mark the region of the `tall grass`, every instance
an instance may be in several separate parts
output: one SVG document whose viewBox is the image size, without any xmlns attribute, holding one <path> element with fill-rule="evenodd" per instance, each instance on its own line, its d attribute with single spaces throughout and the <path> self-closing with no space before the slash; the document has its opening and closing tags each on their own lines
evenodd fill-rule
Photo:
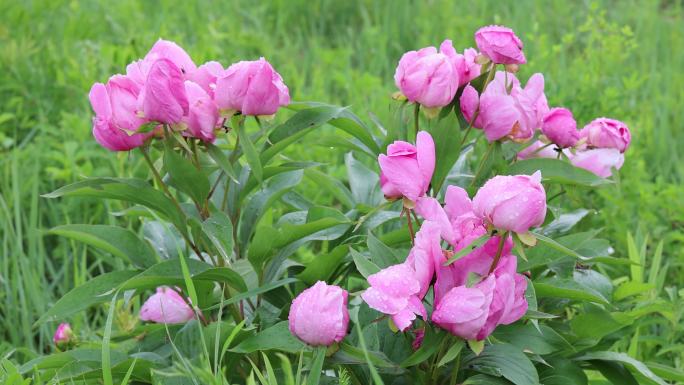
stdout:
<svg viewBox="0 0 684 385">
<path fill-rule="evenodd" d="M 240 59 L 267 56 L 285 79 L 295 100 L 323 100 L 350 106 L 362 116 L 371 110 L 387 125 L 391 120 L 392 74 L 402 52 L 452 39 L 456 47 L 473 46 L 472 32 L 484 24 L 498 23 L 513 27 L 523 39 L 529 63 L 521 69 L 522 79 L 537 71 L 547 73 L 546 85 L 551 105 L 572 105 L 581 124 L 604 114 L 627 121 L 635 137 L 617 186 L 604 189 L 595 197 L 605 209 L 588 221 L 606 227 L 619 255 L 626 255 L 626 234 L 638 228 L 664 241 L 663 258 L 675 266 L 684 260 L 682 251 L 684 220 L 684 171 L 681 166 L 684 140 L 680 110 L 684 103 L 684 9 L 680 1 L 499 1 L 459 2 L 447 0 L 416 1 L 322 0 L 317 2 L 298 0 L 208 2 L 146 1 L 38 1 L 0 2 L 0 308 L 0 354 L 14 347 L 26 348 L 15 353 L 30 355 L 46 348 L 53 324 L 34 328 L 33 323 L 60 295 L 108 267 L 106 257 L 82 246 L 48 235 L 45 230 L 63 223 L 110 223 L 118 220 L 112 213 L 117 207 L 85 201 L 45 201 L 39 195 L 86 175 L 121 175 L 130 161 L 126 154 L 110 154 L 96 145 L 90 136 L 90 111 L 86 96 L 93 81 L 105 81 L 106 74 L 122 71 L 127 63 L 143 55 L 159 36 L 179 42 L 198 62 L 218 56 L 225 65 Z M 341 155 L 319 148 L 302 155 L 328 162 L 331 173 L 342 163 Z M 84 314 L 78 327 L 104 323 L 106 314 Z M 683 278 L 681 269 L 670 269 L 670 281 Z"/>
</svg>

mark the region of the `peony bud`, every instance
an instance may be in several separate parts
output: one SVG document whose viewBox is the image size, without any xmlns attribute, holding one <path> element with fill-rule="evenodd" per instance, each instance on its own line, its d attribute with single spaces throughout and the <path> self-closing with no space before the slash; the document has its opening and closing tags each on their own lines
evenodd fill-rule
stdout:
<svg viewBox="0 0 684 385">
<path fill-rule="evenodd" d="M 497 64 L 525 64 L 526 60 L 523 51 L 523 43 L 515 34 L 511 29 L 501 26 L 492 25 L 480 28 L 475 34 L 475 39 L 479 50 Z"/>
<path fill-rule="evenodd" d="M 62 349 L 68 346 L 74 340 L 74 336 L 73 332 L 69 323 L 60 323 L 53 336 L 53 341 L 58 348 Z"/>
<path fill-rule="evenodd" d="M 540 226 L 544 221 L 546 213 L 546 194 L 541 182 L 541 174 L 538 170 L 532 175 L 496 176 L 487 181 L 476 194 L 473 200 L 473 209 L 475 214 L 496 228 L 503 231 L 511 231 L 519 233 L 525 233 L 532 227 Z"/>
<path fill-rule="evenodd" d="M 347 307 L 348 295 L 347 291 L 335 285 L 328 285 L 322 281 L 318 281 L 315 285 L 303 291 L 293 300 L 288 317 L 290 332 L 305 343 L 314 346 L 328 346 L 334 343 L 342 341 L 346 335 L 349 321 L 349 315 Z"/>
<path fill-rule="evenodd" d="M 628 148 L 631 141 L 631 135 L 629 129 L 623 122 L 608 118 L 598 118 L 586 125 L 580 132 L 580 137 L 586 140 L 586 144 L 591 147 L 598 148 L 616 148 L 623 154 Z"/>
<path fill-rule="evenodd" d="M 166 287 L 159 287 L 154 295 L 147 299 L 140 310 L 140 319 L 143 321 L 148 321 L 156 323 L 164 323 L 171 324 L 184 323 L 194 318 L 194 311 L 182 297 L 173 289 Z"/>
<path fill-rule="evenodd" d="M 579 139 L 579 132 L 577 128 L 576 122 L 570 110 L 563 108 L 553 108 L 545 115 L 543 121 L 541 129 L 543 133 L 551 142 L 555 143 L 559 148 L 574 147 Z"/>
</svg>

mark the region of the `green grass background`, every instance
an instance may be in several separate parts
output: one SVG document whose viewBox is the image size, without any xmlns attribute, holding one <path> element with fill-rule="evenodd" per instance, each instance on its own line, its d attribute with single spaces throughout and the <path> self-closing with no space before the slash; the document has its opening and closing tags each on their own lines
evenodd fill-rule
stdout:
<svg viewBox="0 0 684 385">
<path fill-rule="evenodd" d="M 597 116 L 610 116 L 627 122 L 634 138 L 617 184 L 583 197 L 599 210 L 583 222 L 584 226 L 602 227 L 616 248 L 616 256 L 627 257 L 627 234 L 632 232 L 647 266 L 656 242 L 664 241 L 663 268 L 667 270 L 664 295 L 675 296 L 682 285 L 684 254 L 683 120 L 684 96 L 684 4 L 680 1 L 462 1 L 446 0 L 412 1 L 325 0 L 229 1 L 122 1 L 0 0 L 0 355 L 10 352 L 26 358 L 47 350 L 55 325 L 32 326 L 59 296 L 105 269 L 100 260 L 108 256 L 45 233 L 48 228 L 65 223 L 119 223 L 113 213 L 120 205 L 76 199 L 49 201 L 39 195 L 85 176 L 132 174 L 138 166 L 127 153 L 115 154 L 102 149 L 92 140 L 87 92 L 94 81 L 105 81 L 110 74 L 124 71 L 127 63 L 144 55 L 158 37 L 176 41 L 187 50 L 197 63 L 217 59 L 224 64 L 265 55 L 282 75 L 296 101 L 314 100 L 347 105 L 364 118 L 371 112 L 390 125 L 394 67 L 403 52 L 452 39 L 457 50 L 474 45 L 473 32 L 481 26 L 498 22 L 514 29 L 524 42 L 528 64 L 521 68 L 521 79 L 537 71 L 546 74 L 546 93 L 551 105 L 568 106 L 582 125 Z M 325 148 L 295 147 L 298 157 L 326 162 L 334 174 L 342 162 L 342 155 Z M 677 318 L 667 334 L 671 344 L 681 343 L 683 327 Z M 80 331 L 102 322 L 97 311 L 77 322 Z M 682 347 L 674 349 L 674 365 L 681 367 Z"/>
</svg>

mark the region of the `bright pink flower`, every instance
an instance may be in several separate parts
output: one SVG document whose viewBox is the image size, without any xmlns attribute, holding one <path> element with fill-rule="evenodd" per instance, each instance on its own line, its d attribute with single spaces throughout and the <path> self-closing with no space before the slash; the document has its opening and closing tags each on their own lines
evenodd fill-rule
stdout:
<svg viewBox="0 0 684 385">
<path fill-rule="evenodd" d="M 472 80 L 479 76 L 481 71 L 481 65 L 476 63 L 475 60 L 478 55 L 477 50 L 470 48 L 465 49 L 463 54 L 457 54 L 455 62 L 457 71 L 459 75 L 459 86 L 463 86 L 467 84 Z"/>
<path fill-rule="evenodd" d="M 180 70 L 184 74 L 188 74 L 196 70 L 197 68 L 189 55 L 179 46 L 175 42 L 159 39 L 146 55 L 143 61 L 151 64 L 159 59 L 167 59 L 174 63 Z"/>
<path fill-rule="evenodd" d="M 349 315 L 347 307 L 348 295 L 347 291 L 335 285 L 328 285 L 322 281 L 318 281 L 315 285 L 303 291 L 293 300 L 288 317 L 290 332 L 298 338 L 308 344 L 314 346 L 328 346 L 336 342 L 342 341 L 346 335 L 349 321 Z"/>
<path fill-rule="evenodd" d="M 620 169 L 624 162 L 624 154 L 617 149 L 613 148 L 597 148 L 578 151 L 575 155 L 571 157 L 571 162 L 574 166 L 582 168 L 587 170 L 602 178 L 607 178 L 611 176 L 613 169 Z"/>
<path fill-rule="evenodd" d="M 440 242 L 440 225 L 430 221 L 425 221 L 416 235 L 415 244 L 404 263 L 391 266 L 369 276 L 368 280 L 370 287 L 362 294 L 362 298 L 371 308 L 390 315 L 394 323 L 400 331 L 404 331 L 409 328 L 416 315 L 421 315 L 424 319 L 428 316 L 421 301 L 428 290 L 435 271 L 434 262 L 442 253 Z"/>
<path fill-rule="evenodd" d="M 580 137 L 586 139 L 586 144 L 591 147 L 598 148 L 614 148 L 623 153 L 628 149 L 631 139 L 631 135 L 629 129 L 623 122 L 608 118 L 598 118 L 586 125 L 580 132 Z"/>
<path fill-rule="evenodd" d="M 127 151 L 142 145 L 148 134 L 129 134 L 136 131 L 145 121 L 136 116 L 136 99 L 140 90 L 136 83 L 121 75 L 115 75 L 108 82 L 106 86 L 101 83 L 95 83 L 90 90 L 89 99 L 92 107 L 96 115 L 93 119 L 93 134 L 96 140 L 104 147 L 113 151 Z"/>
<path fill-rule="evenodd" d="M 166 124 L 174 124 L 178 123 L 182 120 L 183 116 L 188 114 L 189 106 L 184 84 L 183 75 L 180 69 L 170 60 L 162 58 L 154 62 L 150 68 L 143 90 L 142 105 L 142 110 L 146 118 L 151 121 L 155 121 Z"/>
<path fill-rule="evenodd" d="M 70 342 L 73 338 L 73 332 L 69 323 L 60 323 L 54 334 L 53 338 L 53 342 L 57 345 L 61 345 Z"/>
<path fill-rule="evenodd" d="M 455 262 L 453 270 L 461 270 L 461 280 L 445 281 L 438 274 L 438 283 L 442 284 L 441 292 L 445 293 L 439 298 L 436 285 L 435 310 L 432 316 L 434 322 L 451 333 L 466 339 L 473 339 L 482 340 L 492 333 L 497 325 L 514 323 L 525 314 L 528 306 L 525 295 L 527 283 L 524 277 L 516 272 L 516 257 L 505 253 L 495 271 L 470 288 L 464 280 L 473 275 L 484 277 L 492 263 L 492 259 L 487 255 L 483 254 L 475 257 L 468 257 Z"/>
<path fill-rule="evenodd" d="M 187 124 L 189 134 L 204 141 L 211 142 L 215 141 L 215 129 L 219 116 L 217 107 L 207 92 L 197 84 L 191 81 L 185 81 L 185 89 L 189 103 L 189 110 L 188 115 L 183 120 Z"/>
<path fill-rule="evenodd" d="M 217 80 L 224 70 L 221 64 L 215 61 L 210 61 L 205 63 L 192 72 L 188 74 L 187 79 L 202 87 L 208 95 L 209 94 L 213 98 Z"/>
<path fill-rule="evenodd" d="M 492 25 L 480 28 L 475 34 L 475 39 L 479 50 L 497 64 L 525 64 L 526 60 L 523 51 L 523 43 L 515 34 L 511 29 L 501 26 Z"/>
<path fill-rule="evenodd" d="M 143 321 L 148 321 L 156 323 L 162 323 L 173 324 L 184 323 L 194 318 L 194 314 L 193 310 L 177 292 L 167 287 L 158 287 L 155 294 L 148 298 L 140 310 L 140 319 Z"/>
<path fill-rule="evenodd" d="M 256 61 L 241 61 L 230 66 L 216 81 L 215 102 L 221 109 L 239 111 L 244 115 L 274 115 L 279 107 L 288 105 L 290 101 L 289 91 L 283 82 L 282 78 L 263 57 Z"/>
<path fill-rule="evenodd" d="M 406 52 L 399 61 L 394 77 L 396 85 L 409 101 L 419 103 L 424 106 L 430 108 L 447 106 L 453 99 L 459 86 L 459 75 L 456 65 L 456 53 L 450 40 L 445 40 L 440 47 L 440 52 L 434 47 L 428 47 L 415 51 Z"/>
<path fill-rule="evenodd" d="M 507 138 L 517 141 L 526 141 L 533 137 L 535 130 L 541 126 L 542 119 L 548 110 L 548 107 L 544 93 L 544 80 L 542 74 L 535 74 L 529 79 L 525 89 L 521 87 L 518 79 L 512 74 L 499 71 L 481 95 L 470 85 L 465 87 L 460 99 L 460 107 L 465 119 L 469 122 L 476 116 L 473 126 L 484 131 L 486 137 L 490 142 Z"/>
<path fill-rule="evenodd" d="M 496 176 L 487 181 L 476 194 L 473 200 L 473 207 L 475 214 L 499 230 L 525 233 L 532 227 L 540 226 L 544 221 L 546 213 L 546 193 L 541 183 L 541 174 L 538 170 L 532 175 Z"/>
<path fill-rule="evenodd" d="M 576 122 L 571 111 L 564 108 L 553 108 L 544 117 L 541 129 L 543 134 L 552 142 L 561 148 L 574 147 L 579 139 L 579 132 L 577 128 Z"/>
<path fill-rule="evenodd" d="M 421 130 L 416 137 L 416 146 L 402 141 L 396 141 L 388 146 L 386 154 L 379 155 L 378 159 L 381 170 L 381 188 L 387 198 L 398 198 L 402 196 L 414 201 L 425 194 L 429 187 L 435 165 L 435 147 L 434 142 L 430 134 Z"/>
</svg>

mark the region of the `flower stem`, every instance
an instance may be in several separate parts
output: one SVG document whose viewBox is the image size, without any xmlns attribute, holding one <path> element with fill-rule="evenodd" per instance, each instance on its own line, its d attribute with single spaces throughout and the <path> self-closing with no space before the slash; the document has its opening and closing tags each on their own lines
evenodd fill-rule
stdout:
<svg viewBox="0 0 684 385">
<path fill-rule="evenodd" d="M 414 139 L 416 138 L 419 131 L 420 130 L 419 125 L 419 120 L 420 104 L 416 102 L 415 104 L 414 113 Z"/>
<path fill-rule="evenodd" d="M 502 254 L 505 243 L 506 240 L 508 236 L 508 232 L 505 232 L 500 235 L 500 239 L 496 254 L 492 264 L 489 270 L 488 275 L 492 273 L 495 269 L 497 266 Z"/>
<path fill-rule="evenodd" d="M 471 185 L 474 185 L 477 181 L 479 176 L 483 169 L 486 162 L 492 151 L 495 144 L 495 142 L 491 142 L 488 147 L 487 151 L 485 152 L 471 183 Z"/>
</svg>

